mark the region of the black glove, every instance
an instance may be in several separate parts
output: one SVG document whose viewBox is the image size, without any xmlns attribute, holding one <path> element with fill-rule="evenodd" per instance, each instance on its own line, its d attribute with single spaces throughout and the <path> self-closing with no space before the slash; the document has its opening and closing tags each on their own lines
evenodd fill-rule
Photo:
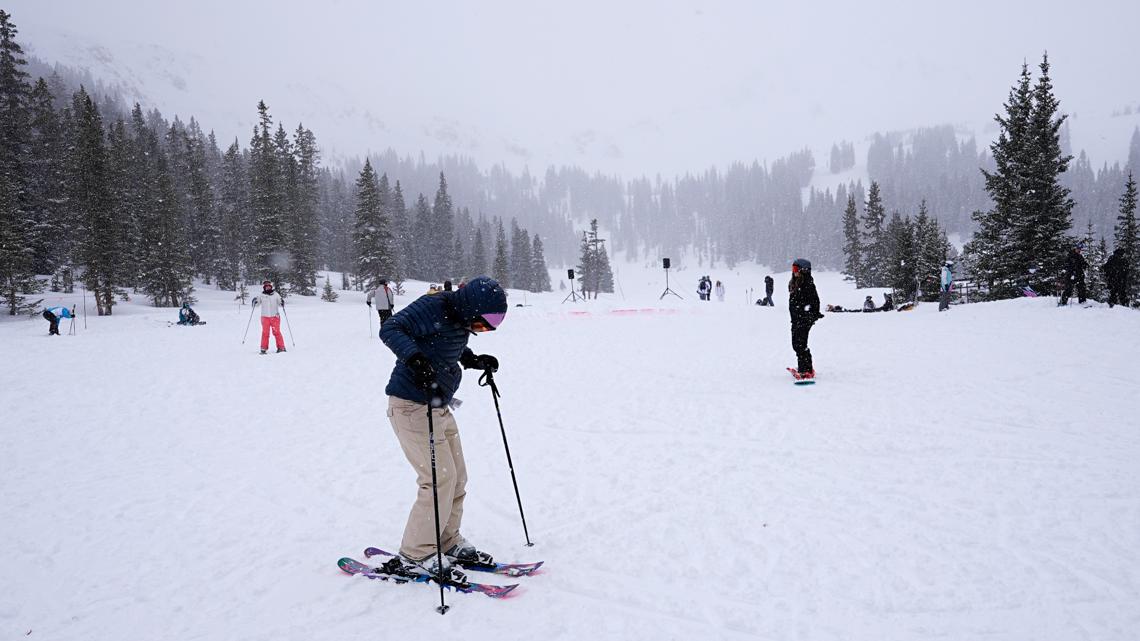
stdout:
<svg viewBox="0 0 1140 641">
<path fill-rule="evenodd" d="M 817 312 L 815 318 L 813 322 L 817 321 L 824 318 L 824 314 L 819 312 Z"/>
<path fill-rule="evenodd" d="M 472 352 L 465 352 L 463 356 L 460 360 L 460 364 L 467 369 L 476 369 L 486 371 L 497 372 L 499 365 L 497 358 L 491 355 L 476 355 Z"/>
<path fill-rule="evenodd" d="M 372 306 L 372 302 L 370 301 L 366 301 L 367 306 L 371 307 Z"/>
<path fill-rule="evenodd" d="M 436 383 L 436 372 L 429 359 L 423 353 L 418 353 L 406 360 L 406 366 L 411 370 L 414 383 L 416 387 L 425 392 L 429 392 Z"/>
</svg>

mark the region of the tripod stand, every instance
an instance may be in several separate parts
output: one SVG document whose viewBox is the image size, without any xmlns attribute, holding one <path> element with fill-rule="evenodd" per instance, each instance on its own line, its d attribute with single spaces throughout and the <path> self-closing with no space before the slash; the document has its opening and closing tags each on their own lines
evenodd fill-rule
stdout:
<svg viewBox="0 0 1140 641">
<path fill-rule="evenodd" d="M 664 298 L 666 295 L 671 294 L 683 300 L 683 298 L 669 287 L 669 268 L 667 267 L 665 268 L 666 276 L 666 287 L 664 291 L 659 298 L 659 300 Z"/>
<path fill-rule="evenodd" d="M 564 303 L 568 301 L 574 302 L 578 302 L 580 300 L 585 301 L 586 299 L 585 295 L 578 295 L 574 287 L 574 282 L 572 279 L 570 282 L 570 294 L 561 302 Z"/>
</svg>

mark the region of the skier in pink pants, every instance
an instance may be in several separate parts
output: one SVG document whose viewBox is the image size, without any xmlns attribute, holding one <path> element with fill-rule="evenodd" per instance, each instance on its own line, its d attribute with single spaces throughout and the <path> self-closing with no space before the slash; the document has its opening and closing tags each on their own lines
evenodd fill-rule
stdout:
<svg viewBox="0 0 1140 641">
<path fill-rule="evenodd" d="M 279 312 L 284 306 L 284 302 L 281 296 L 275 291 L 272 282 L 267 280 L 263 282 L 263 290 L 261 294 L 253 298 L 253 306 L 261 305 L 261 321 L 262 329 L 260 349 L 260 354 L 266 354 L 268 349 L 270 332 L 272 331 L 277 348 L 278 353 L 286 351 L 284 340 L 280 328 L 280 320 Z"/>
</svg>

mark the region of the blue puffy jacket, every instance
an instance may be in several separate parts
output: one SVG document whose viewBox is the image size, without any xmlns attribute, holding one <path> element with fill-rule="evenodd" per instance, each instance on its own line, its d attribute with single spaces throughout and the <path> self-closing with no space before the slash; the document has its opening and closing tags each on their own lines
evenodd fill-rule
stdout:
<svg viewBox="0 0 1140 641">
<path fill-rule="evenodd" d="M 425 393 L 415 385 L 413 374 L 405 362 L 417 353 L 422 353 L 430 360 L 436 372 L 440 395 L 444 404 L 449 403 L 460 383 L 463 371 L 458 362 L 467 349 L 471 323 L 484 314 L 507 312 L 506 293 L 495 280 L 485 277 L 478 277 L 457 290 L 422 296 L 382 324 L 379 337 L 394 352 L 398 360 L 385 391 L 388 395 L 419 403 L 427 403 L 429 399 Z"/>
</svg>

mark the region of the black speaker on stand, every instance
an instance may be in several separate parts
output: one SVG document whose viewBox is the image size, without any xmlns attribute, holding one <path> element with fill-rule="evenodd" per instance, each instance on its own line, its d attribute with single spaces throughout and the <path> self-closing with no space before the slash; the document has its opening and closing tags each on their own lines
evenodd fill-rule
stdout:
<svg viewBox="0 0 1140 641">
<path fill-rule="evenodd" d="M 670 258 L 662 258 L 662 264 L 665 271 L 666 279 L 666 288 L 659 298 L 659 300 L 664 298 L 666 295 L 671 294 L 679 298 L 684 299 L 669 287 L 669 271 L 671 264 Z"/>
<path fill-rule="evenodd" d="M 575 273 L 573 269 L 568 269 L 567 273 L 570 283 L 570 293 L 562 302 L 564 303 L 568 301 L 575 302 L 585 299 L 584 295 L 578 295 L 574 287 Z"/>
</svg>

